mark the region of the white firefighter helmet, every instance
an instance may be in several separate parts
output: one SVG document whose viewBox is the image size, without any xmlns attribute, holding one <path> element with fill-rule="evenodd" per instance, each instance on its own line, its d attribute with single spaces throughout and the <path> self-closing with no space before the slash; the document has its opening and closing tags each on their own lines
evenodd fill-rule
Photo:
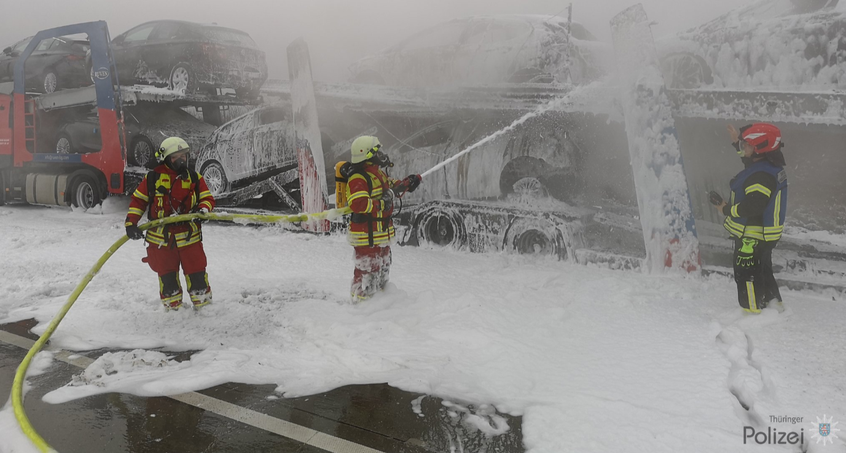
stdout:
<svg viewBox="0 0 846 453">
<path fill-rule="evenodd" d="M 161 144 L 155 156 L 158 161 L 162 162 L 169 156 L 177 152 L 189 150 L 189 145 L 185 140 L 179 137 L 167 137 Z"/>
<path fill-rule="evenodd" d="M 356 164 L 371 159 L 379 149 L 381 145 L 377 137 L 373 136 L 361 136 L 354 140 L 351 147 L 351 163 Z"/>
</svg>

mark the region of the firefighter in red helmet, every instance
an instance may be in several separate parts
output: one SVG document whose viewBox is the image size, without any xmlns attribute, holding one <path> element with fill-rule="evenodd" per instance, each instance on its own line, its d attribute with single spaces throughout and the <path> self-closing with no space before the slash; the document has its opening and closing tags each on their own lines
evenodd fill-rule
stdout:
<svg viewBox="0 0 846 453">
<path fill-rule="evenodd" d="M 179 137 L 171 137 L 164 140 L 155 155 L 160 164 L 146 175 L 133 194 L 125 223 L 126 233 L 130 239 L 141 239 L 145 237 L 137 225 L 145 211 L 150 221 L 170 216 L 196 212 L 208 213 L 215 207 L 215 201 L 202 176 L 188 168 L 189 144 Z M 202 242 L 202 228 L 198 220 L 159 226 L 146 230 L 147 256 L 144 260 L 159 277 L 160 298 L 167 310 L 177 310 L 182 307 L 183 292 L 179 281 L 178 272 L 181 266 L 186 279 L 188 291 L 194 310 L 211 303 L 211 291 L 206 272 L 207 261 Z"/>
<path fill-rule="evenodd" d="M 351 145 L 351 161 L 340 169 L 346 181 L 346 199 L 352 211 L 348 233 L 348 241 L 354 248 L 354 276 L 351 287 L 351 296 L 354 303 L 370 298 L 377 290 L 383 290 L 388 282 L 391 262 L 391 252 L 390 245 L 396 235 L 391 218 L 395 193 L 401 194 L 405 191 L 414 191 L 422 181 L 420 175 L 410 175 L 402 181 L 390 178 L 384 170 L 393 165 L 388 157 L 381 149 L 381 144 L 375 136 L 360 136 Z"/>
<path fill-rule="evenodd" d="M 736 129 L 732 124 L 727 127 L 733 145 L 740 155 L 745 168 L 732 179 L 730 184 L 731 194 L 728 201 L 723 201 L 719 195 L 712 193 L 711 201 L 719 211 L 725 215 L 724 227 L 734 239 L 734 275 L 738 290 L 738 302 L 744 310 L 751 313 L 758 313 L 772 302 L 780 309 L 782 300 L 778 286 L 773 274 L 772 253 L 782 235 L 787 205 L 787 178 L 782 150 L 784 144 L 780 130 L 776 126 L 766 123 L 755 123 Z"/>
</svg>

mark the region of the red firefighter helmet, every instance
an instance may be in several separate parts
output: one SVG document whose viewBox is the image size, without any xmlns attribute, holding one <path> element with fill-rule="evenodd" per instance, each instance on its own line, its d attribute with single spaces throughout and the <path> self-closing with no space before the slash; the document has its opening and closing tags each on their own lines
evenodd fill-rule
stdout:
<svg viewBox="0 0 846 453">
<path fill-rule="evenodd" d="M 754 149 L 756 154 L 760 154 L 777 150 L 784 146 L 780 130 L 774 125 L 767 123 L 755 123 L 750 125 L 745 126 L 740 129 L 740 139 L 751 145 Z"/>
</svg>

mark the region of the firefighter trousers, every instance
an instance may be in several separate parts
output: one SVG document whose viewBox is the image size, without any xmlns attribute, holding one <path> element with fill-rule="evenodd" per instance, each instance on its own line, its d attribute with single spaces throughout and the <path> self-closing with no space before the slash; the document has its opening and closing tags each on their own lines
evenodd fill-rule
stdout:
<svg viewBox="0 0 846 453">
<path fill-rule="evenodd" d="M 354 301 L 366 299 L 374 295 L 376 291 L 384 289 L 389 279 L 389 275 L 391 262 L 391 251 L 389 243 L 382 246 L 362 246 L 354 247 L 354 262 L 355 264 L 354 275 L 351 287 L 351 293 Z"/>
<path fill-rule="evenodd" d="M 211 290 L 206 272 L 207 261 L 202 242 L 198 242 L 181 248 L 174 246 L 160 246 L 148 243 L 146 261 L 152 270 L 157 273 L 159 278 L 160 296 L 163 304 L 170 309 L 177 309 L 181 307 L 183 292 L 179 281 L 178 274 L 180 267 L 184 273 L 190 298 L 195 309 L 211 303 Z"/>
<path fill-rule="evenodd" d="M 772 253 L 778 241 L 767 242 L 748 238 L 735 239 L 734 254 L 734 276 L 738 291 L 738 302 L 745 311 L 759 313 L 768 303 L 774 299 L 782 301 L 778 285 L 773 272 Z"/>
</svg>

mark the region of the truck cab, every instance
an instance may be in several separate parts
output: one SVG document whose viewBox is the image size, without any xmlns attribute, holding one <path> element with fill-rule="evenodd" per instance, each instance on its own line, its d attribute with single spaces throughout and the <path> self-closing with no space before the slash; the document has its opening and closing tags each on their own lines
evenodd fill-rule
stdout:
<svg viewBox="0 0 846 453">
<path fill-rule="evenodd" d="M 89 208 L 94 206 L 109 194 L 123 193 L 125 189 L 124 171 L 126 151 L 120 109 L 119 85 L 113 83 L 114 64 L 109 47 L 109 32 L 105 22 L 99 21 L 65 26 L 42 31 L 36 34 L 14 63 L 14 82 L 0 84 L 0 194 L 0 204 L 9 201 L 23 201 L 28 203 Z M 42 95 L 27 93 L 25 87 L 25 67 L 27 60 L 42 40 L 83 33 L 89 35 L 92 63 L 96 68 L 93 86 L 55 92 Z M 50 125 L 50 111 L 55 109 L 96 104 L 103 147 L 98 152 L 86 154 L 59 154 L 40 151 L 38 127 Z"/>
</svg>

